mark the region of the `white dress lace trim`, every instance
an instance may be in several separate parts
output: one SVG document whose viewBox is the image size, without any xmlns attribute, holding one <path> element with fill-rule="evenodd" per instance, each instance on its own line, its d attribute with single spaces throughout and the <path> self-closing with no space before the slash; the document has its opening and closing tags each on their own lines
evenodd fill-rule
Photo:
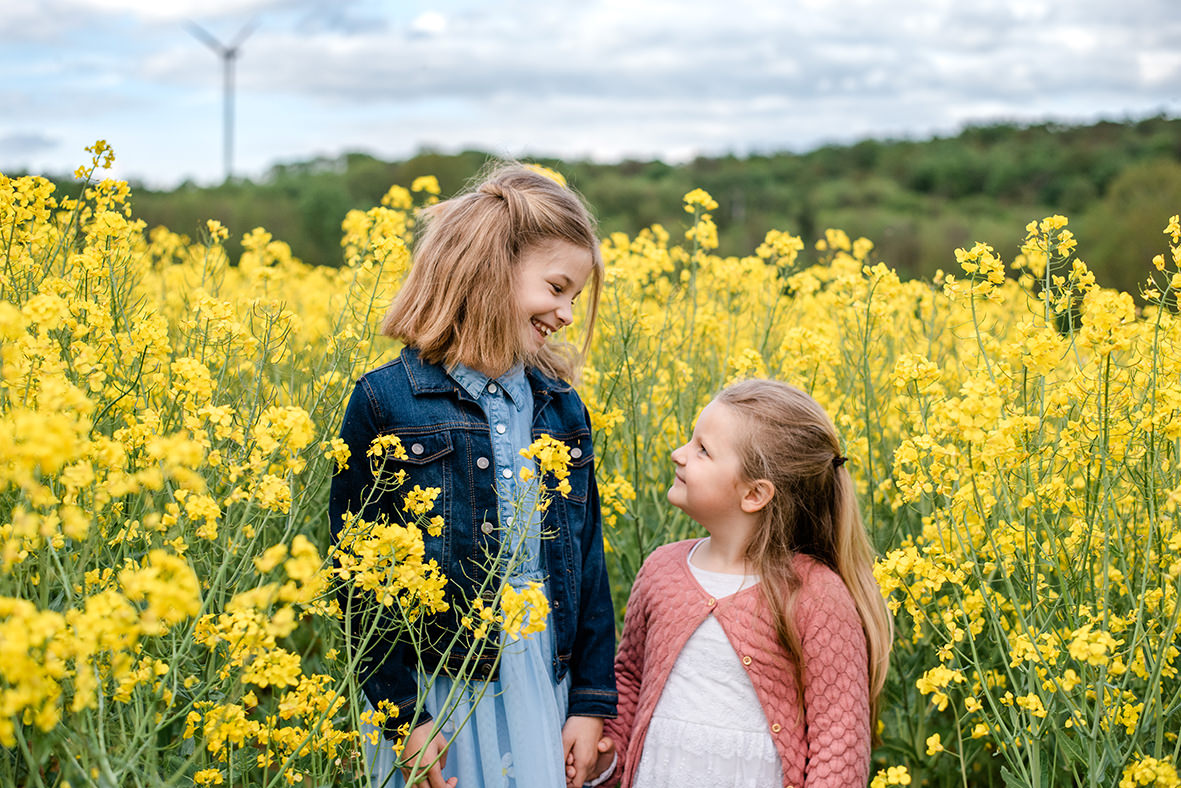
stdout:
<svg viewBox="0 0 1181 788">
<path fill-rule="evenodd" d="M 665 786 L 708 785 L 712 788 L 779 788 L 782 784 L 782 768 L 763 711 L 747 673 L 717 620 L 710 615 L 693 633 L 678 656 L 649 723 L 634 784 L 638 788 L 661 788 Z M 758 583 L 758 577 L 709 572 L 688 563 L 694 576 L 708 594 L 720 599 Z"/>
</svg>

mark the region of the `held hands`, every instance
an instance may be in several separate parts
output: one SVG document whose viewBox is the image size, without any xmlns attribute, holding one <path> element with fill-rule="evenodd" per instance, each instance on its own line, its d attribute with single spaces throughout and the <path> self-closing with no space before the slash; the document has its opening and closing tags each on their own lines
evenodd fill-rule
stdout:
<svg viewBox="0 0 1181 788">
<path fill-rule="evenodd" d="M 414 783 L 410 782 L 411 768 L 402 768 L 403 777 L 407 785 L 415 785 L 424 788 L 457 788 L 457 777 L 444 781 L 441 770 L 446 764 L 447 756 L 446 751 L 447 741 L 440 732 L 431 737 L 433 722 L 427 722 L 415 728 L 406 739 L 403 752 L 405 762 L 411 765 L 420 764 Z M 430 767 L 426 772 L 421 771 L 421 767 L 431 763 Z"/>
<path fill-rule="evenodd" d="M 611 767 L 616 758 L 616 752 L 614 742 L 612 738 L 605 736 L 600 738 L 597 744 L 597 749 L 598 755 L 597 760 L 591 772 L 586 779 L 590 780 L 596 780 L 603 776 L 606 771 Z"/>
<path fill-rule="evenodd" d="M 587 781 L 597 777 L 610 767 L 615 758 L 615 747 L 612 738 L 602 736 L 603 719 L 594 717 L 573 716 L 568 718 L 562 732 L 568 788 L 579 788 Z M 446 765 L 447 755 L 446 751 L 447 741 L 440 732 L 431 737 L 432 721 L 416 727 L 405 740 L 404 761 L 409 764 L 432 764 L 425 773 L 418 770 L 414 783 L 410 782 L 411 768 L 402 768 L 403 777 L 407 784 L 427 788 L 457 788 L 457 778 L 443 779 L 441 769 Z"/>
<path fill-rule="evenodd" d="M 596 717 L 572 716 L 567 719 L 562 731 L 563 748 L 566 766 L 567 788 L 579 788 L 589 779 L 599 757 L 597 746 L 602 735 L 603 720 Z"/>
</svg>

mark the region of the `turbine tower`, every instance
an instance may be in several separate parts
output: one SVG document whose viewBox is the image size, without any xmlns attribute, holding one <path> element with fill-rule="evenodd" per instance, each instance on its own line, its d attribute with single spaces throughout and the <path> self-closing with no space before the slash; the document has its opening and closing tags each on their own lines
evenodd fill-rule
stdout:
<svg viewBox="0 0 1181 788">
<path fill-rule="evenodd" d="M 211 49 L 223 60 L 223 124 L 223 159 L 226 182 L 232 177 L 234 93 L 233 78 L 234 64 L 243 43 L 256 26 L 257 19 L 252 19 L 239 32 L 229 45 L 223 44 L 209 32 L 194 22 L 189 22 L 187 28 L 191 34 Z"/>
</svg>

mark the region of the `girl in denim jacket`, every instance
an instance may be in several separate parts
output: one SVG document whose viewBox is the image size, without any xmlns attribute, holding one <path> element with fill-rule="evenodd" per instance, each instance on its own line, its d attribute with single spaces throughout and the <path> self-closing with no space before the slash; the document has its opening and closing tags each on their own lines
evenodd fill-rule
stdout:
<svg viewBox="0 0 1181 788">
<path fill-rule="evenodd" d="M 406 344 L 399 358 L 359 378 L 346 410 L 340 434 L 355 458 L 331 480 L 330 519 L 336 540 L 349 513 L 372 521 L 402 505 L 393 492 L 376 489 L 365 451 L 376 437 L 393 434 L 401 440 L 406 458 L 392 462 L 405 474 L 402 489 L 434 487 L 442 491 L 435 507 L 446 523 L 438 536 L 425 535 L 426 559 L 434 559 L 448 579 L 448 600 L 472 599 L 488 573 L 487 555 L 496 555 L 502 539 L 513 540 L 524 559 L 507 582 L 519 589 L 543 581 L 551 609 L 545 630 L 528 639 L 500 642 L 499 663 L 491 648 L 475 662 L 478 681 L 452 694 L 452 678 L 470 640 L 446 649 L 454 632 L 471 637 L 460 621 L 462 603 L 430 617 L 417 650 L 389 627 L 366 649 L 360 664 L 362 686 L 371 707 L 392 703 L 402 713 L 384 724 L 385 741 L 368 749 L 373 784 L 402 784 L 392 743 L 422 697 L 423 706 L 403 744 L 402 762 L 436 763 L 422 784 L 435 788 L 581 785 L 594 760 L 604 718 L 615 716 L 614 619 L 605 565 L 588 414 L 570 382 L 589 344 L 604 270 L 593 220 L 576 194 L 541 172 L 517 164 L 500 167 L 473 190 L 427 209 L 410 273 L 382 323 L 382 332 Z M 544 433 L 564 442 L 571 452 L 570 489 L 540 512 L 513 512 L 524 470 L 533 464 L 519 453 Z M 571 323 L 573 303 L 585 287 L 590 300 L 581 350 L 550 337 Z M 349 629 L 359 637 L 367 623 L 354 617 Z M 439 678 L 425 681 L 439 667 Z"/>
</svg>

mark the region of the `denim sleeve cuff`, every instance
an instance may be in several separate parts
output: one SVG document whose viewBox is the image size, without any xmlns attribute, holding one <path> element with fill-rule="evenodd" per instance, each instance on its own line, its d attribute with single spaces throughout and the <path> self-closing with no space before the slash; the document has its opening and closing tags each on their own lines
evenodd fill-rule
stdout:
<svg viewBox="0 0 1181 788">
<path fill-rule="evenodd" d="M 567 716 L 582 716 L 612 718 L 616 716 L 618 692 L 607 690 L 577 689 L 571 689 L 569 695 Z"/>
</svg>

